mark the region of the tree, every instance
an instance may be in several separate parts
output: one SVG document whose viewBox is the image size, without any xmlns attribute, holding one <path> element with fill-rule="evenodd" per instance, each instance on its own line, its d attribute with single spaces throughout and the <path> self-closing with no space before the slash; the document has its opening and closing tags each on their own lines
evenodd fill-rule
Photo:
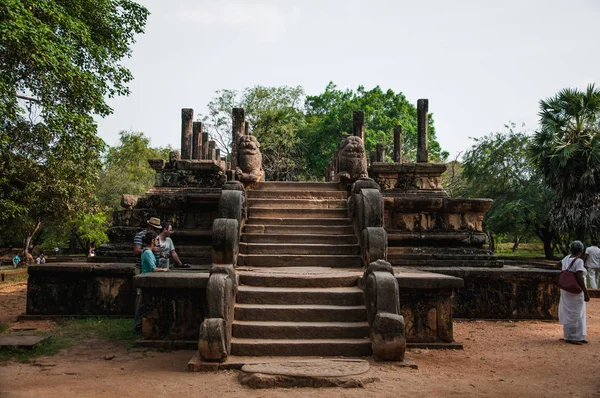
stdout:
<svg viewBox="0 0 600 398">
<path fill-rule="evenodd" d="M 109 148 L 104 157 L 104 163 L 96 189 L 96 194 L 100 205 L 108 207 L 113 210 L 119 209 L 122 193 L 141 195 L 154 185 L 155 171 L 148 165 L 148 158 L 159 158 L 168 159 L 171 147 L 164 147 L 154 148 L 150 146 L 150 140 L 142 132 L 120 131 L 120 144 Z"/>
<path fill-rule="evenodd" d="M 363 110 L 365 114 L 365 147 L 368 152 L 375 149 L 376 144 L 383 142 L 387 149 L 388 158 L 391 158 L 393 149 L 393 128 L 397 125 L 401 125 L 403 129 L 403 161 L 412 161 L 416 160 L 417 140 L 417 110 L 405 97 L 402 93 L 395 93 L 390 89 L 384 92 L 379 86 L 367 91 L 363 86 L 359 86 L 356 91 L 350 90 L 340 91 L 331 81 L 322 94 L 315 96 L 306 96 L 306 127 L 301 135 L 301 139 L 307 148 L 307 178 L 318 179 L 322 178 L 326 169 L 328 162 L 332 159 L 334 151 L 344 133 L 351 134 L 353 110 Z M 429 123 L 429 148 L 430 158 L 434 161 L 443 161 L 449 154 L 442 150 L 436 138 L 433 118 L 430 114 Z"/>
<path fill-rule="evenodd" d="M 44 222 L 66 223 L 69 215 L 81 211 L 87 206 L 100 166 L 100 154 L 105 144 L 97 136 L 93 115 L 108 116 L 112 111 L 104 98 L 129 94 L 127 83 L 133 78 L 129 70 L 120 64 L 122 58 L 130 56 L 134 35 L 143 32 L 148 12 L 145 8 L 129 0 L 68 1 L 64 0 L 35 1 L 29 0 L 4 0 L 0 6 L 0 220 L 8 230 L 26 230 L 25 252 L 29 250 L 29 242 Z"/>
<path fill-rule="evenodd" d="M 553 258 L 552 243 L 556 233 L 551 226 L 548 217 L 549 205 L 553 198 L 553 193 L 544 184 L 540 175 L 536 170 L 527 155 L 529 137 L 524 133 L 515 131 L 515 124 L 506 125 L 507 132 L 491 134 L 482 138 L 474 139 L 475 144 L 464 154 L 462 176 L 466 181 L 461 193 L 467 197 L 485 197 L 493 199 L 494 203 L 486 215 L 484 221 L 488 230 L 496 234 L 507 234 L 513 238 L 513 251 L 517 247 L 521 238 L 535 234 L 543 243 L 546 258 Z"/>
<path fill-rule="evenodd" d="M 232 108 L 239 107 L 244 108 L 247 122 L 252 133 L 260 141 L 263 160 L 263 165 L 266 180 L 293 180 L 297 178 L 304 165 L 304 158 L 302 154 L 302 144 L 298 136 L 298 132 L 304 124 L 304 115 L 302 109 L 302 104 L 304 97 L 304 90 L 300 87 L 290 87 L 286 86 L 274 87 L 255 86 L 244 90 L 240 93 L 232 90 L 221 90 L 216 92 L 217 96 L 210 101 L 208 105 L 209 111 L 207 116 L 201 117 L 204 121 L 211 136 L 228 156 L 231 145 L 231 114 Z"/>
<path fill-rule="evenodd" d="M 585 91 L 568 88 L 563 89 L 554 96 L 540 102 L 540 125 L 529 146 L 529 153 L 537 169 L 543 176 L 545 182 L 557 195 L 550 216 L 553 226 L 561 233 L 574 232 L 576 237 L 582 241 L 591 234 L 597 234 L 600 228 L 600 91 L 591 83 Z"/>
</svg>

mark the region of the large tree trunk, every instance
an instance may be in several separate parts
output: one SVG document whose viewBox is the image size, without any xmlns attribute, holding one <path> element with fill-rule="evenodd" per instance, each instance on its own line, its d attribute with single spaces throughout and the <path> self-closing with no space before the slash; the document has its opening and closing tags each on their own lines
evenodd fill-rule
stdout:
<svg viewBox="0 0 600 398">
<path fill-rule="evenodd" d="M 515 252 L 518 248 L 520 241 L 522 237 L 517 235 L 515 235 L 513 242 L 512 252 Z"/>
<path fill-rule="evenodd" d="M 38 218 L 38 219 L 35 226 L 33 230 L 28 236 L 25 243 L 24 252 L 24 261 L 30 262 L 28 260 L 31 256 L 29 253 L 29 248 L 31 241 L 39 229 L 41 225 L 41 219 Z"/>
<path fill-rule="evenodd" d="M 552 260 L 554 257 L 553 252 L 554 254 L 553 245 L 552 245 L 555 235 L 555 233 L 550 226 L 546 226 L 534 231 L 538 237 L 542 242 L 544 247 L 544 254 L 546 259 Z"/>
</svg>

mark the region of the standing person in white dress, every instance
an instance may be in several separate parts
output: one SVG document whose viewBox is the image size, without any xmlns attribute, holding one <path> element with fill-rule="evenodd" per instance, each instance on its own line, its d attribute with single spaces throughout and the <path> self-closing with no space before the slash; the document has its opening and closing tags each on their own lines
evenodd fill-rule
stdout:
<svg viewBox="0 0 600 398">
<path fill-rule="evenodd" d="M 594 289 L 598 289 L 598 270 L 600 267 L 600 248 L 598 248 L 598 240 L 594 239 L 591 246 L 586 249 L 584 258 L 584 262 L 587 269 L 589 283 L 588 287 Z"/>
<path fill-rule="evenodd" d="M 583 291 L 576 294 L 561 289 L 558 313 L 559 317 L 559 322 L 563 325 L 564 339 L 567 343 L 580 345 L 587 343 L 586 338 L 586 304 L 590 299 L 584 283 L 584 277 L 586 273 L 583 260 L 581 259 L 584 249 L 582 241 L 573 241 L 570 246 L 570 250 L 571 254 L 565 257 L 561 262 L 563 271 L 568 269 L 568 272 L 574 272 L 577 283 Z"/>
</svg>

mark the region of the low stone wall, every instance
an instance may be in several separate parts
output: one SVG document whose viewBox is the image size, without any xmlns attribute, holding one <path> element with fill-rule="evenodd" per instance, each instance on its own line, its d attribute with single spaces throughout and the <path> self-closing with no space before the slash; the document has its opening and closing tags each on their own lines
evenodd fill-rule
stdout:
<svg viewBox="0 0 600 398">
<path fill-rule="evenodd" d="M 557 319 L 560 290 L 556 283 L 560 271 L 554 270 L 505 266 L 504 268 L 469 268 L 465 267 L 451 268 L 427 268 L 423 270 L 462 278 L 464 282 L 464 287 L 456 289 L 453 298 L 453 310 L 455 318 L 494 319 L 534 319 L 553 320 Z"/>
<path fill-rule="evenodd" d="M 178 272 L 178 271 L 166 273 L 152 273 L 135 276 L 134 285 L 142 290 L 142 323 L 143 339 L 148 340 L 198 340 L 200 326 L 207 312 L 206 289 L 209 273 Z"/>
<path fill-rule="evenodd" d="M 133 265 L 119 264 L 71 263 L 55 263 L 28 266 L 28 281 L 26 315 L 60 316 L 125 315 L 130 317 L 134 312 L 136 293 L 133 287 L 133 278 L 135 274 L 135 269 Z"/>
<path fill-rule="evenodd" d="M 403 268 L 395 268 L 395 274 L 399 285 L 400 311 L 404 318 L 405 322 L 406 338 L 408 343 L 434 343 L 438 342 L 449 343 L 454 342 L 452 321 L 453 317 L 452 300 L 453 289 L 463 288 L 463 282 L 460 278 Z"/>
</svg>

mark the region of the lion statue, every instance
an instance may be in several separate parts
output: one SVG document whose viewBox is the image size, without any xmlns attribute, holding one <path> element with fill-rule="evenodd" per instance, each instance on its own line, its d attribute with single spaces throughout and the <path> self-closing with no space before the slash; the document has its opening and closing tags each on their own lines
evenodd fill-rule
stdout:
<svg viewBox="0 0 600 398">
<path fill-rule="evenodd" d="M 244 135 L 239 138 L 237 147 L 238 151 L 238 164 L 236 168 L 235 175 L 237 180 L 243 182 L 258 182 L 262 180 L 264 173 L 262 166 L 262 155 L 260 151 L 260 145 L 255 136 L 248 135 Z"/>
<path fill-rule="evenodd" d="M 361 138 L 356 136 L 349 136 L 340 143 L 339 160 L 339 171 L 338 175 L 341 181 L 355 181 L 362 177 L 368 177 L 366 156 L 363 142 Z"/>
</svg>

